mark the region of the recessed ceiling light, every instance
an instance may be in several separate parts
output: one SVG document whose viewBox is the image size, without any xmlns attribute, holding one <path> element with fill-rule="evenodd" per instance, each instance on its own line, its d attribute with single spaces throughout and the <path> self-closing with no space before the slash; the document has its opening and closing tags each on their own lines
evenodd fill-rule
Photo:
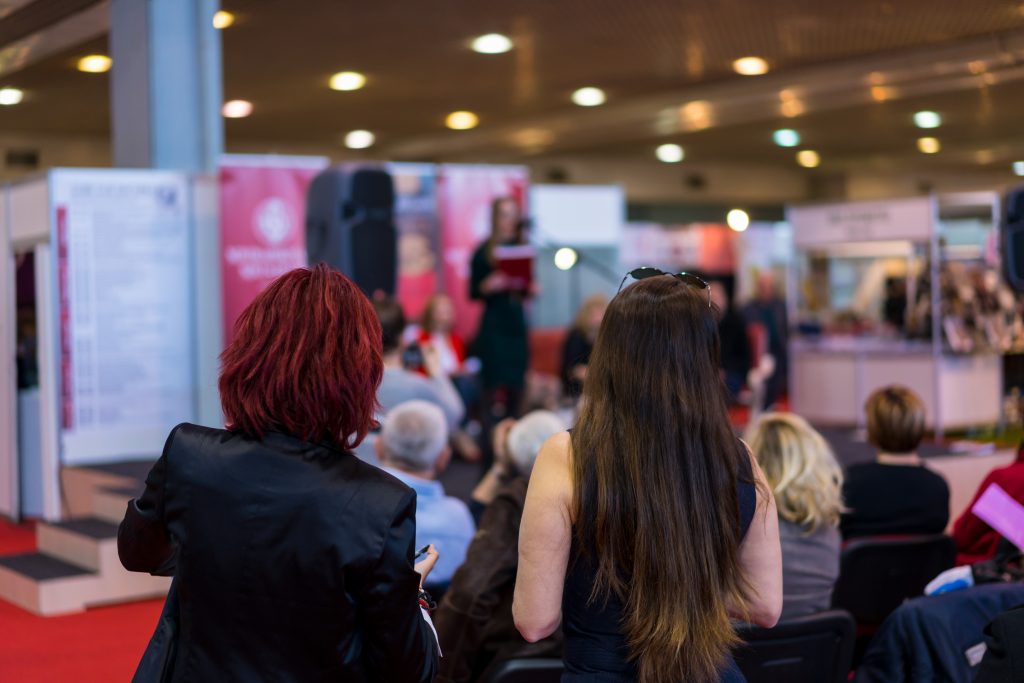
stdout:
<svg viewBox="0 0 1024 683">
<path fill-rule="evenodd" d="M 938 153 L 941 149 L 940 141 L 936 138 L 932 137 L 922 137 L 917 140 L 917 146 L 920 152 L 927 154 L 933 154 Z"/>
<path fill-rule="evenodd" d="M 1024 176 L 1024 160 L 1018 161 L 1013 162 L 1012 167 L 1014 173 L 1018 176 Z"/>
<path fill-rule="evenodd" d="M 732 64 L 733 70 L 740 75 L 751 76 L 762 75 L 768 72 L 769 68 L 767 61 L 763 58 L 754 56 L 750 56 L 737 59 Z"/>
<path fill-rule="evenodd" d="M 941 115 L 933 111 L 919 111 L 913 114 L 913 120 L 916 126 L 923 129 L 930 129 L 937 128 L 941 125 L 942 121 Z"/>
<path fill-rule="evenodd" d="M 475 113 L 468 111 L 456 111 L 449 114 L 446 118 L 446 125 L 449 129 L 456 130 L 466 130 L 471 129 L 477 126 L 479 122 L 479 118 Z"/>
<path fill-rule="evenodd" d="M 344 71 L 333 74 L 329 81 L 329 87 L 334 90 L 339 91 L 352 91 L 360 89 L 366 84 L 366 77 L 361 73 L 353 71 Z"/>
<path fill-rule="evenodd" d="M 817 168 L 820 164 L 820 156 L 818 152 L 813 150 L 802 150 L 797 153 L 796 158 L 798 164 L 805 168 Z"/>
<path fill-rule="evenodd" d="M 511 39 L 502 34 L 494 33 L 478 36 L 472 41 L 471 48 L 476 52 L 483 54 L 499 54 L 507 52 L 511 50 L 513 46 Z"/>
<path fill-rule="evenodd" d="M 222 109 L 222 115 L 227 118 L 244 118 L 249 116 L 253 110 L 253 104 L 245 100 L 232 100 L 224 103 Z"/>
<path fill-rule="evenodd" d="M 220 10 L 215 13 L 212 20 L 212 24 L 215 29 L 221 30 L 230 27 L 235 21 L 235 17 L 231 12 Z"/>
<path fill-rule="evenodd" d="M 679 144 L 667 143 L 658 146 L 655 151 L 656 158 L 665 163 L 677 163 L 682 161 L 685 157 L 685 151 Z"/>
<path fill-rule="evenodd" d="M 795 147 L 799 145 L 801 141 L 801 138 L 798 132 L 792 129 L 778 129 L 773 132 L 773 140 L 778 146 L 785 147 Z"/>
<path fill-rule="evenodd" d="M 596 87 L 583 87 L 573 92 L 572 97 L 572 101 L 579 106 L 589 107 L 598 106 L 606 102 L 606 95 L 604 91 Z"/>
<path fill-rule="evenodd" d="M 737 232 L 742 232 L 746 230 L 750 222 L 750 218 L 748 213 L 741 209 L 733 209 L 728 212 L 726 219 L 728 227 Z"/>
<path fill-rule="evenodd" d="M 365 130 L 353 130 L 346 134 L 344 138 L 344 142 L 345 146 L 351 149 L 365 149 L 371 147 L 375 141 L 375 136 L 372 132 Z"/>
<path fill-rule="evenodd" d="M 10 87 L 0 88 L 0 105 L 5 106 L 10 106 L 15 105 L 21 102 L 24 94 L 22 90 Z"/>
<path fill-rule="evenodd" d="M 77 65 L 78 70 L 87 73 L 100 73 L 107 72 L 111 67 L 112 62 L 110 57 L 106 55 L 95 54 L 83 57 L 78 60 Z"/>
</svg>

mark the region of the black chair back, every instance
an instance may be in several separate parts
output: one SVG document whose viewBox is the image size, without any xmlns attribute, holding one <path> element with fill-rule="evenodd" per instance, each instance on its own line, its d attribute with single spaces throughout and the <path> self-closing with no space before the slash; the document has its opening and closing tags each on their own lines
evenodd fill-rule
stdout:
<svg viewBox="0 0 1024 683">
<path fill-rule="evenodd" d="M 840 561 L 840 574 L 833 593 L 833 606 L 850 612 L 860 627 L 873 627 L 881 624 L 889 614 L 906 599 L 922 595 L 925 585 L 941 572 L 954 566 L 956 553 L 955 542 L 948 535 L 931 535 L 853 539 L 842 550 Z"/>
<path fill-rule="evenodd" d="M 489 668 L 488 672 L 481 678 L 481 683 L 560 683 L 563 670 L 562 660 L 545 658 L 521 658 L 507 660 Z"/>
<path fill-rule="evenodd" d="M 852 616 L 844 610 L 830 610 L 822 613 L 780 622 L 772 630 L 748 625 L 736 631 L 745 642 L 734 652 L 734 658 L 748 683 L 846 683 L 851 666 L 856 630 Z"/>
</svg>

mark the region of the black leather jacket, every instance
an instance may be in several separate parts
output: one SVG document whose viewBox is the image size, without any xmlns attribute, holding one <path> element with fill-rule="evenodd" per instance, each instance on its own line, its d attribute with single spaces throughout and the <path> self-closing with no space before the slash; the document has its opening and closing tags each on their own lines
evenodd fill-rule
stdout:
<svg viewBox="0 0 1024 683">
<path fill-rule="evenodd" d="M 147 477 L 145 493 L 130 503 L 118 536 L 119 557 L 128 570 L 176 575 L 181 623 L 173 681 L 272 681 L 314 683 L 321 681 L 432 681 L 437 669 L 437 644 L 417 604 L 418 576 L 412 567 L 415 533 L 415 492 L 389 475 L 348 453 L 272 432 L 259 442 L 231 432 L 183 424 L 172 430 L 162 455 Z"/>
</svg>

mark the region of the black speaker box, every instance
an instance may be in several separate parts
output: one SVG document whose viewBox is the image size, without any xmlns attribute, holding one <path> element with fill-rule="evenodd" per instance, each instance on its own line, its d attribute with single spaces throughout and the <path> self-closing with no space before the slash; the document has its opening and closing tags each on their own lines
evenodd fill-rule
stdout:
<svg viewBox="0 0 1024 683">
<path fill-rule="evenodd" d="M 306 247 L 310 266 L 323 262 L 347 275 L 370 297 L 378 291 L 394 296 L 397 284 L 397 231 L 394 221 L 395 192 L 392 177 L 387 171 L 379 168 L 334 167 L 323 171 L 312 180 L 307 197 L 306 224 Z"/>
<path fill-rule="evenodd" d="M 1002 258 L 1004 273 L 1009 284 L 1017 291 L 1024 291 L 1024 185 L 1007 191 L 1004 200 L 1004 209 L 1000 228 L 1001 234 Z"/>
</svg>

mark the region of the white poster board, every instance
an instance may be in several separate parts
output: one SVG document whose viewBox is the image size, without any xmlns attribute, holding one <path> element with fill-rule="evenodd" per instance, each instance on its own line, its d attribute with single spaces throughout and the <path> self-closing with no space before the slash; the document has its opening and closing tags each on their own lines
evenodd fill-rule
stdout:
<svg viewBox="0 0 1024 683">
<path fill-rule="evenodd" d="M 915 241 L 929 241 L 937 216 L 934 200 L 930 197 L 916 198 L 882 201 L 856 202 L 789 207 L 787 211 L 787 219 L 792 228 L 795 246 L 799 248 L 818 247 L 854 242 L 904 240 Z"/>
<path fill-rule="evenodd" d="M 620 240 L 626 213 L 626 203 L 623 189 L 616 185 L 530 185 L 528 204 L 535 229 L 542 241 L 575 246 L 617 246 Z"/>
<path fill-rule="evenodd" d="M 172 426 L 195 418 L 195 404 L 189 192 L 186 176 L 180 173 L 146 170 L 112 170 L 62 169 L 51 172 L 50 196 L 53 244 L 57 245 L 57 293 L 60 309 L 60 398 L 61 453 L 64 465 L 131 459 L 151 459 L 158 455 Z"/>
</svg>

